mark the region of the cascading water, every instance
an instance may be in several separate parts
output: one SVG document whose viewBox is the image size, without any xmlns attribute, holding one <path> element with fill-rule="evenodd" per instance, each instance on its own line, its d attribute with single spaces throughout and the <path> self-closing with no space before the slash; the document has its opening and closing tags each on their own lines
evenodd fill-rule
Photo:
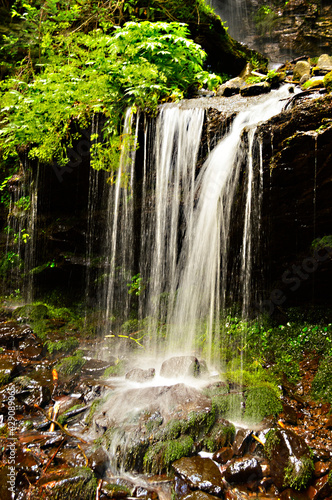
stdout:
<svg viewBox="0 0 332 500">
<path fill-rule="evenodd" d="M 111 185 L 108 201 L 108 230 L 106 238 L 107 260 L 105 264 L 105 269 L 109 276 L 104 293 L 107 329 L 112 321 L 114 312 L 121 308 L 125 317 L 129 315 L 130 304 L 127 285 L 130 281 L 133 272 L 134 262 L 134 195 L 135 173 L 135 157 L 137 145 L 139 115 L 136 116 L 136 123 L 133 129 L 133 109 L 128 108 L 125 118 L 122 149 L 119 168 L 115 182 Z"/>
<path fill-rule="evenodd" d="M 190 354 L 198 348 L 197 341 L 204 345 L 204 355 L 210 363 L 218 362 L 219 322 L 221 309 L 225 306 L 227 299 L 240 301 L 243 315 L 248 313 L 252 300 L 253 263 L 258 254 L 253 243 L 259 240 L 260 209 L 262 187 L 262 146 L 254 136 L 257 125 L 280 112 L 283 105 L 282 99 L 288 97 L 288 88 L 284 87 L 258 99 L 244 111 L 238 113 L 229 132 L 212 151 L 202 168 L 196 170 L 204 121 L 204 112 L 201 108 L 183 109 L 179 106 L 167 105 L 162 107 L 156 120 L 150 127 L 145 126 L 144 144 L 154 143 L 153 157 L 145 153 L 142 180 L 135 179 L 135 145 L 137 141 L 139 121 L 137 116 L 132 140 L 123 151 L 118 177 L 111 191 L 109 209 L 110 218 L 109 253 L 112 260 L 107 292 L 107 317 L 111 318 L 119 304 L 128 314 L 130 302 L 128 287 L 133 274 L 139 272 L 142 286 L 139 296 L 139 310 L 142 318 L 149 317 L 150 335 L 153 339 L 149 348 L 162 355 L 178 352 Z M 139 180 L 141 187 L 141 198 L 139 267 L 134 266 L 134 206 L 135 190 Z M 242 232 L 237 247 L 229 248 L 235 222 Z M 132 127 L 131 111 L 127 111 L 125 136 L 129 135 Z M 166 330 L 166 348 L 160 345 L 159 324 Z M 239 197 L 239 183 L 242 193 Z"/>
</svg>

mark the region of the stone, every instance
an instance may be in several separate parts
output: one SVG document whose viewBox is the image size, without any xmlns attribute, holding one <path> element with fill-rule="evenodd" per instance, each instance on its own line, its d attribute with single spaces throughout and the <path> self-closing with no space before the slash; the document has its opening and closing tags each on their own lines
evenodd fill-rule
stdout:
<svg viewBox="0 0 332 500">
<path fill-rule="evenodd" d="M 182 478 L 188 485 L 190 489 L 203 491 L 203 492 L 220 497 L 224 489 L 224 486 L 221 474 L 216 464 L 209 458 L 203 458 L 199 456 L 189 457 L 185 457 L 178 460 L 173 463 L 173 467 L 176 475 Z"/>
<path fill-rule="evenodd" d="M 324 82 L 322 77 L 316 76 L 314 77 L 308 78 L 302 86 L 303 91 L 304 90 L 307 90 L 317 88 L 323 88 L 324 86 Z"/>
<path fill-rule="evenodd" d="M 283 408 L 283 420 L 287 423 L 291 424 L 292 425 L 297 425 L 298 418 L 297 417 L 297 411 L 291 406 L 285 403 L 282 404 Z"/>
<path fill-rule="evenodd" d="M 307 493 L 297 491 L 293 489 L 289 488 L 286 488 L 280 495 L 280 500 L 308 500 L 308 496 Z"/>
<path fill-rule="evenodd" d="M 18 375 L 20 368 L 20 364 L 14 359 L 8 356 L 1 356 L 0 354 L 0 386 L 7 384 L 15 375 Z"/>
<path fill-rule="evenodd" d="M 288 486 L 297 489 L 301 489 L 305 487 L 313 474 L 314 468 L 313 461 L 311 455 L 310 449 L 302 437 L 287 429 L 271 429 L 266 437 L 265 449 L 271 468 L 271 476 L 276 487 L 280 490 Z"/>
<path fill-rule="evenodd" d="M 246 83 L 244 79 L 240 77 L 236 77 L 226 82 L 219 87 L 217 91 L 217 96 L 220 96 L 229 97 L 233 95 L 238 94 L 240 93 L 240 89 L 244 87 Z"/>
<path fill-rule="evenodd" d="M 89 464 L 91 468 L 98 478 L 103 478 L 110 464 L 109 457 L 106 451 L 102 447 L 98 447 L 88 458 L 89 460 Z"/>
<path fill-rule="evenodd" d="M 331 469 L 331 464 L 332 463 L 319 461 L 314 464 L 314 474 L 316 478 L 319 478 L 323 476 L 328 473 Z"/>
<path fill-rule="evenodd" d="M 144 370 L 139 368 L 135 368 L 126 373 L 125 378 L 132 381 L 140 383 L 142 383 L 153 379 L 155 375 L 155 369 L 153 368 L 148 369 Z"/>
<path fill-rule="evenodd" d="M 200 370 L 200 366 L 199 362 L 197 358 L 193 356 L 179 356 L 177 357 L 173 357 L 168 359 L 163 362 L 160 371 L 160 376 L 167 378 L 172 378 L 189 377 L 187 376 L 196 377 L 199 375 Z"/>
<path fill-rule="evenodd" d="M 322 54 L 319 58 L 317 64 L 317 68 L 319 68 L 319 70 L 325 73 L 326 71 L 326 73 L 332 70 L 332 57 L 327 54 Z"/>
<path fill-rule="evenodd" d="M 234 454 L 234 452 L 232 448 L 230 447 L 224 447 L 214 453 L 213 458 L 213 460 L 221 464 L 225 464 L 226 463 L 233 458 Z"/>
<path fill-rule="evenodd" d="M 106 369 L 113 365 L 112 364 L 106 361 L 105 361 L 97 359 L 91 359 L 87 360 L 82 368 L 82 373 L 89 375 L 98 376 L 102 375 Z"/>
<path fill-rule="evenodd" d="M 225 479 L 230 483 L 242 484 L 257 480 L 262 479 L 263 475 L 261 467 L 257 459 L 253 458 L 244 457 L 233 460 L 228 466 L 224 474 Z"/>
<path fill-rule="evenodd" d="M 300 81 L 303 76 L 306 75 L 310 76 L 311 70 L 311 68 L 309 62 L 305 61 L 298 61 L 295 65 L 293 71 L 293 80 L 296 81 Z"/>
<path fill-rule="evenodd" d="M 97 482 L 92 470 L 86 467 L 75 467 L 46 474 L 39 480 L 38 485 L 33 487 L 31 490 L 31 500 L 39 500 L 42 498 L 56 498 L 59 500 L 64 500 L 68 498 L 72 500 L 91 500 L 95 499 Z"/>
<path fill-rule="evenodd" d="M 252 431 L 245 429 L 240 428 L 237 432 L 235 438 L 233 445 L 233 449 L 235 457 L 236 456 L 241 456 L 248 451 L 249 445 L 252 439 L 251 437 Z"/>
<path fill-rule="evenodd" d="M 199 490 L 197 490 L 192 492 L 191 492 L 183 497 L 182 500 L 212 500 L 217 498 L 219 497 L 214 496 Z"/>
<path fill-rule="evenodd" d="M 332 486 L 329 480 L 329 474 L 327 474 L 322 477 L 318 479 L 314 482 L 313 487 L 317 492 L 317 494 L 314 499 L 319 498 L 325 498 L 331 496 L 332 492 Z"/>
<path fill-rule="evenodd" d="M 271 85 L 267 82 L 262 82 L 258 83 L 249 85 L 248 84 L 243 87 L 240 89 L 240 93 L 243 97 L 256 96 L 262 94 L 268 93 L 271 89 Z"/>
</svg>

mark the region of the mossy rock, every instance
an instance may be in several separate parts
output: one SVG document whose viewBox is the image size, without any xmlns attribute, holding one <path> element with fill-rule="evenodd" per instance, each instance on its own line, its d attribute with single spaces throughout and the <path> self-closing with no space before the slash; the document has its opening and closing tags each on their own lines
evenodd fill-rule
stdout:
<svg viewBox="0 0 332 500">
<path fill-rule="evenodd" d="M 62 375 L 66 376 L 70 376 L 80 372 L 81 369 L 84 365 L 86 361 L 83 357 L 82 352 L 78 351 L 72 356 L 64 358 L 61 362 L 56 365 L 55 369 Z"/>
<path fill-rule="evenodd" d="M 318 88 L 322 88 L 326 85 L 324 85 L 324 81 L 322 77 L 313 77 L 305 82 L 302 86 L 302 90 L 308 90 Z"/>
<path fill-rule="evenodd" d="M 331 93 L 332 91 L 332 71 L 330 71 L 330 72 L 326 74 L 323 80 L 324 84 L 324 85 L 329 93 Z"/>
<path fill-rule="evenodd" d="M 21 317 L 26 320 L 35 321 L 46 319 L 49 317 L 49 311 L 47 306 L 43 304 L 38 304 L 36 305 L 32 304 L 29 304 L 19 307 L 14 310 L 13 315 L 16 319 Z"/>
<path fill-rule="evenodd" d="M 41 478 L 37 486 L 33 488 L 31 495 L 31 500 L 40 500 L 41 498 L 49 500 L 66 500 L 69 498 L 72 500 L 95 500 L 97 485 L 97 480 L 92 471 L 92 470 L 86 467 L 77 467 L 66 470 L 61 470 L 50 473 Z"/>
<path fill-rule="evenodd" d="M 246 404 L 244 416 L 244 420 L 248 422 L 257 423 L 261 421 L 266 417 L 272 415 L 276 415 L 282 411 L 282 405 L 280 399 L 272 388 L 266 385 L 261 385 L 263 386 L 250 388 L 247 393 Z"/>
<path fill-rule="evenodd" d="M 170 472 L 172 463 L 177 460 L 183 457 L 192 455 L 194 450 L 194 440 L 189 436 L 182 436 L 181 438 L 173 440 L 155 443 L 154 445 L 150 446 L 144 456 L 143 463 L 143 468 L 145 473 L 160 474 L 164 472 Z"/>
<path fill-rule="evenodd" d="M 286 429 L 275 428 L 270 430 L 267 434 L 264 449 L 267 457 L 270 463 L 271 475 L 274 483 L 279 490 L 289 487 L 298 490 L 306 489 L 314 471 L 314 465 L 311 451 L 303 438 L 291 431 Z"/>
</svg>

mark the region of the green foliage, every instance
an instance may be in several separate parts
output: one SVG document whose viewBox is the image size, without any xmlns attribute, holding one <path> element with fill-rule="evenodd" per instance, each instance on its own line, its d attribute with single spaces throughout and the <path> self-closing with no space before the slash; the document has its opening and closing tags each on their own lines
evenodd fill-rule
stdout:
<svg viewBox="0 0 332 500">
<path fill-rule="evenodd" d="M 278 17 L 275 11 L 271 7 L 263 5 L 258 10 L 254 18 L 255 23 L 258 31 L 261 35 L 270 35 L 276 24 Z"/>
<path fill-rule="evenodd" d="M 244 416 L 244 420 L 248 422 L 258 423 L 268 416 L 272 415 L 276 415 L 282 411 L 282 405 L 280 400 L 278 396 L 274 390 L 270 387 L 265 385 L 258 387 L 254 387 L 248 390 L 247 394 L 245 411 Z"/>
<path fill-rule="evenodd" d="M 309 481 L 313 475 L 314 469 L 313 459 L 311 457 L 303 456 L 298 460 L 293 457 L 290 457 L 287 465 L 284 471 L 284 486 L 292 488 L 299 490 L 303 489 L 307 486 Z"/>
<path fill-rule="evenodd" d="M 70 337 L 62 340 L 50 341 L 52 340 L 47 340 L 44 345 L 47 349 L 47 351 L 51 354 L 58 353 L 60 352 L 67 353 L 74 350 L 75 349 L 79 346 L 79 341 L 74 337 Z"/>
<path fill-rule="evenodd" d="M 194 440 L 189 436 L 183 436 L 178 439 L 158 442 L 150 446 L 144 456 L 143 463 L 144 471 L 149 473 L 158 474 L 170 471 L 171 465 L 174 461 L 186 456 L 190 456 L 192 454 L 194 446 Z"/>
<path fill-rule="evenodd" d="M 331 376 L 332 370 L 332 356 L 329 356 L 321 361 L 318 370 L 312 383 L 312 393 L 314 398 L 323 400 L 328 402 L 332 404 L 332 380 Z"/>
<path fill-rule="evenodd" d="M 146 287 L 143 282 L 143 278 L 141 276 L 139 272 L 138 274 L 132 277 L 131 282 L 130 284 L 127 284 L 128 289 L 129 287 L 128 294 L 133 294 L 139 297 Z"/>
<path fill-rule="evenodd" d="M 315 239 L 312 243 L 312 249 L 318 251 L 322 249 L 328 249 L 332 250 L 332 235 L 325 235 L 324 237 Z"/>
<path fill-rule="evenodd" d="M 66 376 L 70 376 L 74 374 L 79 372 L 84 365 L 86 361 L 83 357 L 82 351 L 78 351 L 72 356 L 64 358 L 61 362 L 56 365 L 56 370 L 62 375 Z"/>
<path fill-rule="evenodd" d="M 78 128 L 86 128 L 94 113 L 103 113 L 107 118 L 103 132 L 107 147 L 107 159 L 110 163 L 106 165 L 104 160 L 97 164 L 108 170 L 117 169 L 119 152 L 122 146 L 121 127 L 122 115 L 126 107 L 135 105 L 141 109 L 154 111 L 160 101 L 180 99 L 193 87 L 205 84 L 215 86 L 219 79 L 202 70 L 205 54 L 199 46 L 189 39 L 189 31 L 183 23 L 144 22 L 140 23 L 130 22 L 121 27 L 115 27 L 111 36 L 101 29 L 86 34 L 79 32 L 57 34 L 47 31 L 42 34 L 41 51 L 45 58 L 38 74 L 22 74 L 1 83 L 0 87 L 2 124 L 0 134 L 2 140 L 2 157 L 14 156 L 17 146 L 29 145 L 29 157 L 48 163 L 56 159 L 61 166 L 67 162 L 65 146 L 71 146 Z M 104 147 L 95 145 L 94 155 L 105 154 Z"/>
</svg>

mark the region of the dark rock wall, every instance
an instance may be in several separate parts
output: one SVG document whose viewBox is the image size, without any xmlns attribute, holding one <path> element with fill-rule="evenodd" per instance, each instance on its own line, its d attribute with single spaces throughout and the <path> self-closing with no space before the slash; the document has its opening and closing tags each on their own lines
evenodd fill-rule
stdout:
<svg viewBox="0 0 332 500">
<path fill-rule="evenodd" d="M 287 2 L 275 0 L 224 0 L 212 0 L 212 4 L 218 14 L 227 22 L 230 34 L 236 39 L 246 44 L 251 48 L 257 50 L 268 57 L 272 63 L 280 63 L 300 56 L 307 55 L 313 57 L 318 56 L 323 53 L 331 53 L 332 31 L 332 0 L 315 1 L 301 0 L 291 0 Z M 265 15 L 259 13 L 261 8 L 270 9 Z"/>
<path fill-rule="evenodd" d="M 331 305 L 332 256 L 331 249 L 321 249 L 318 253 L 312 246 L 313 241 L 332 234 L 332 128 L 331 124 L 332 108 L 332 96 L 326 96 L 318 99 L 305 101 L 282 113 L 261 127 L 264 149 L 264 187 L 262 233 L 264 244 L 263 248 L 264 284 L 262 298 L 264 302 L 264 309 L 268 312 L 280 306 L 315 304 Z"/>
</svg>

